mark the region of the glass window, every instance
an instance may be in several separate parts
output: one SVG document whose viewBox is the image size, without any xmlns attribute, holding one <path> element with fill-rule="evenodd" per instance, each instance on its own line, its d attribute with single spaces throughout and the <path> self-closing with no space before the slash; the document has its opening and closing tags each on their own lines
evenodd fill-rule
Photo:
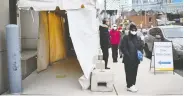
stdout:
<svg viewBox="0 0 184 96">
<path fill-rule="evenodd" d="M 152 22 L 152 17 L 149 17 L 149 22 Z"/>
<path fill-rule="evenodd" d="M 167 28 L 163 29 L 163 33 L 166 38 L 183 38 L 183 28 L 181 27 L 179 28 Z"/>
</svg>

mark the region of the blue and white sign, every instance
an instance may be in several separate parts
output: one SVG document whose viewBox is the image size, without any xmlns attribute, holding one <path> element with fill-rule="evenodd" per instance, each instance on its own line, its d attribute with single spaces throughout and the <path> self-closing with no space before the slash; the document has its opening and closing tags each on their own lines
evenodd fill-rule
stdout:
<svg viewBox="0 0 184 96">
<path fill-rule="evenodd" d="M 172 42 L 154 42 L 154 56 L 155 70 L 166 71 L 172 71 L 174 70 L 173 63 L 173 53 L 172 46 Z"/>
<path fill-rule="evenodd" d="M 160 66 L 161 65 L 166 64 L 171 64 L 171 62 L 169 61 L 159 61 Z"/>
</svg>

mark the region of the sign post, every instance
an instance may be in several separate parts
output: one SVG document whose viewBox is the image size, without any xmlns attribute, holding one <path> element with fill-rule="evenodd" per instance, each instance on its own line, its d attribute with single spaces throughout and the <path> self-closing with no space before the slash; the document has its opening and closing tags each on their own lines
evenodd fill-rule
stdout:
<svg viewBox="0 0 184 96">
<path fill-rule="evenodd" d="M 154 73 L 155 75 L 155 71 L 173 71 L 174 74 L 174 70 L 173 57 L 173 49 L 172 42 L 154 42 L 153 48 L 152 57 L 150 65 L 150 69 L 153 68 L 154 68 Z"/>
</svg>

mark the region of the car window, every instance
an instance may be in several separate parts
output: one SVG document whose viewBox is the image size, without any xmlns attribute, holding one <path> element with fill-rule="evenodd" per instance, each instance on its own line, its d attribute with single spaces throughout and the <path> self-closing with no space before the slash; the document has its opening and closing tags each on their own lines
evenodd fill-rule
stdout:
<svg viewBox="0 0 184 96">
<path fill-rule="evenodd" d="M 163 29 L 163 34 L 166 36 L 164 37 L 171 38 L 183 38 L 183 28 L 182 27 L 178 28 L 177 27 L 175 28 L 167 28 Z"/>
</svg>

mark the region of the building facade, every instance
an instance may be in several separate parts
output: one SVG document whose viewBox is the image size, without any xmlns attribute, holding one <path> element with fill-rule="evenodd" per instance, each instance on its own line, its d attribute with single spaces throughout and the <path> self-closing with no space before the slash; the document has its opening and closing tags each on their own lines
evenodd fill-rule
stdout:
<svg viewBox="0 0 184 96">
<path fill-rule="evenodd" d="M 171 0 L 172 4 L 173 3 L 183 2 L 183 0 Z"/>
<path fill-rule="evenodd" d="M 149 15 L 147 16 L 128 16 L 127 19 L 132 21 L 136 24 L 138 28 L 141 28 L 141 24 L 142 24 L 142 28 L 150 28 L 152 26 L 157 26 L 156 16 L 154 15 Z"/>
<path fill-rule="evenodd" d="M 149 10 L 160 11 L 168 13 L 177 13 L 183 11 L 183 4 L 182 0 L 132 0 L 132 8 L 137 11 L 142 10 Z"/>
<path fill-rule="evenodd" d="M 121 2 L 120 4 L 121 0 L 106 0 L 106 10 L 119 10 L 121 6 Z"/>
<path fill-rule="evenodd" d="M 132 0 L 121 0 L 121 10 L 124 11 L 128 11 L 132 10 Z"/>
<path fill-rule="evenodd" d="M 132 0 L 106 0 L 106 10 L 121 10 L 130 11 L 132 8 Z"/>
</svg>

